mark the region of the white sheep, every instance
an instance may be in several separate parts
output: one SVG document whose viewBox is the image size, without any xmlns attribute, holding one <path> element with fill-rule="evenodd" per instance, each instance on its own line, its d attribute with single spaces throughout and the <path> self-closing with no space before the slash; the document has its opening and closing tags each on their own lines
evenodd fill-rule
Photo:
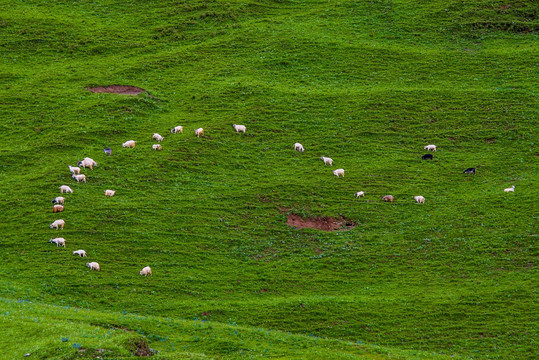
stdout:
<svg viewBox="0 0 539 360">
<path fill-rule="evenodd" d="M 154 144 L 153 146 L 152 144 L 152 149 L 155 150 L 160 150 L 158 151 L 162 150 L 162 146 L 159 144 Z"/>
<path fill-rule="evenodd" d="M 92 171 L 93 170 L 93 166 L 97 166 L 97 163 L 92 159 L 88 157 L 85 157 L 83 160 L 78 163 L 78 165 L 83 167 L 85 168 L 89 167 Z"/>
<path fill-rule="evenodd" d="M 512 192 L 516 191 L 513 189 L 515 189 L 515 185 L 513 185 L 513 186 L 509 188 L 505 188 L 504 191 L 505 192 Z"/>
<path fill-rule="evenodd" d="M 141 275 L 147 276 L 148 274 L 153 276 L 151 268 L 148 266 L 144 267 L 140 272 L 140 276 Z"/>
<path fill-rule="evenodd" d="M 299 143 L 295 143 L 294 146 L 294 150 L 301 152 L 304 152 L 305 151 L 303 146 L 301 146 L 303 145 Z"/>
<path fill-rule="evenodd" d="M 63 185 L 58 188 L 60 188 L 60 192 L 62 193 L 66 192 L 64 193 L 73 193 L 73 191 L 70 187 L 66 185 Z"/>
<path fill-rule="evenodd" d="M 64 204 L 65 202 L 65 198 L 61 196 L 60 196 L 58 197 L 57 197 L 53 200 L 52 201 L 53 204 Z"/>
<path fill-rule="evenodd" d="M 65 221 L 63 219 L 60 219 L 56 220 L 52 223 L 51 223 L 49 227 L 52 229 L 52 228 L 56 228 L 58 230 L 59 228 L 63 229 L 65 224 Z"/>
<path fill-rule="evenodd" d="M 424 147 L 424 149 L 430 151 L 435 151 L 436 153 L 436 146 L 432 144 L 430 145 L 428 145 Z"/>
<path fill-rule="evenodd" d="M 246 126 L 242 125 L 239 125 L 233 124 L 233 126 L 237 133 L 242 132 L 245 134 L 246 130 Z"/>
<path fill-rule="evenodd" d="M 81 250 L 73 251 L 73 255 L 79 255 L 81 257 L 87 257 L 87 253 L 84 250 L 80 249 Z"/>
<path fill-rule="evenodd" d="M 159 142 L 163 141 L 164 138 L 159 134 L 158 133 L 154 133 L 152 137 L 155 140 Z"/>
<path fill-rule="evenodd" d="M 174 127 L 172 130 L 171 128 L 171 133 L 183 133 L 183 126 L 178 126 Z"/>
<path fill-rule="evenodd" d="M 107 189 L 106 191 L 105 189 L 105 196 L 108 197 L 112 197 L 114 196 L 116 191 L 115 190 L 111 190 Z"/>
<path fill-rule="evenodd" d="M 134 140 L 129 140 L 122 144 L 122 147 L 127 148 L 134 148 L 136 143 Z"/>
<path fill-rule="evenodd" d="M 203 128 L 199 128 L 194 130 L 195 131 L 195 135 L 198 137 L 201 137 L 199 136 L 204 135 L 204 130 Z"/>
<path fill-rule="evenodd" d="M 414 196 L 414 198 L 417 204 L 418 203 L 423 203 L 425 202 L 425 198 L 422 196 Z"/>
<path fill-rule="evenodd" d="M 333 158 L 332 160 L 331 158 L 322 156 L 321 158 L 326 166 L 328 164 L 332 166 L 333 162 Z"/>
<path fill-rule="evenodd" d="M 65 247 L 65 239 L 61 237 L 52 239 L 50 239 L 49 242 L 54 243 L 58 246 L 62 246 Z"/>
<path fill-rule="evenodd" d="M 333 174 L 338 177 L 342 175 L 343 178 L 344 176 L 344 169 L 337 169 L 333 171 Z"/>
<path fill-rule="evenodd" d="M 90 270 L 95 270 L 100 271 L 100 265 L 96 262 L 89 262 L 91 263 L 86 263 L 86 266 L 90 268 Z"/>
<path fill-rule="evenodd" d="M 64 206 L 62 205 L 53 205 L 53 213 L 62 212 L 64 210 Z"/>
<path fill-rule="evenodd" d="M 78 182 L 82 181 L 82 182 L 86 183 L 86 176 L 85 174 L 81 174 L 77 175 L 76 174 L 72 174 L 72 178 L 73 178 Z"/>
<path fill-rule="evenodd" d="M 76 167 L 68 166 L 71 173 L 74 174 L 80 174 L 81 169 L 79 168 L 81 167 Z"/>
<path fill-rule="evenodd" d="M 355 197 L 357 198 L 361 197 L 365 197 L 365 193 L 364 191 L 360 191 L 360 192 L 355 193 Z"/>
</svg>

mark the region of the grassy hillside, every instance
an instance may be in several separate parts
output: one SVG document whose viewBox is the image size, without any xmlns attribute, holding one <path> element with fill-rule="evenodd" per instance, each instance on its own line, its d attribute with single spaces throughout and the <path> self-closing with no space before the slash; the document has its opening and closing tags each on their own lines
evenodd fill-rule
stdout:
<svg viewBox="0 0 539 360">
<path fill-rule="evenodd" d="M 319 1 L 97 1 L 4 1 L 0 11 L 0 82 L 0 197 L 4 203 L 0 224 L 0 307 L 7 309 L 0 320 L 7 335 L 0 343 L 6 358 L 18 358 L 30 351 L 34 359 L 94 356 L 80 352 L 72 343 L 88 349 L 107 349 L 110 358 L 131 357 L 134 343 L 146 342 L 163 358 L 240 357 L 409 359 L 451 356 L 475 359 L 531 359 L 538 345 L 537 280 L 537 107 L 537 7 L 527 1 Z M 298 230 L 285 225 L 289 213 L 309 217 L 344 217 L 358 226 L 349 231 Z M 113 84 L 139 86 L 148 92 L 135 96 L 90 93 L 86 88 Z M 76 184 L 67 168 L 87 156 L 97 160 L 97 168 L 83 170 L 89 183 Z M 51 201 L 64 183 L 72 187 L 63 213 L 53 215 Z M 420 160 L 426 144 L 437 144 L 433 162 Z M 160 153 L 151 149 L 155 131 L 165 136 Z M 67 221 L 63 232 L 47 228 L 58 217 Z M 14 339 L 30 335 L 31 351 L 21 348 Z M 67 248 L 56 248 L 48 239 L 65 236 Z M 99 261 L 102 272 L 90 272 L 85 261 Z M 235 134 L 232 124 L 246 124 L 247 134 Z M 216 333 L 195 334 L 196 327 L 211 326 Z M 155 276 L 141 277 L 138 272 L 149 264 Z M 76 249 L 86 249 L 88 260 L 71 255 Z M 136 139 L 136 149 L 123 149 L 122 142 Z M 323 165 L 321 155 L 334 158 L 334 167 Z M 331 170 L 345 168 L 346 177 L 337 179 Z M 169 134 L 175 125 L 184 125 L 184 134 Z M 476 176 L 461 174 L 467 167 L 478 167 Z M 103 197 L 105 188 L 118 191 L 113 199 Z M 206 136 L 196 139 L 193 129 L 204 127 Z M 305 153 L 293 152 L 293 143 L 303 143 Z M 236 326 L 245 334 L 240 342 L 232 334 Z M 387 193 L 396 196 L 393 204 L 380 201 Z M 424 195 L 426 204 L 415 204 L 413 195 Z M 354 199 L 354 192 L 365 190 L 366 198 Z M 502 192 L 515 184 L 515 194 Z M 49 335 L 40 327 L 57 329 Z M 111 158 L 102 152 L 111 146 Z M 39 326 L 28 319 L 42 319 Z"/>
<path fill-rule="evenodd" d="M 0 303 L 6 311 L 0 317 L 0 322 L 10 337 L 24 332 L 25 342 L 23 346 L 3 338 L 0 341 L 3 348 L 14 354 L 30 354 L 29 358 L 64 359 L 91 358 L 101 357 L 110 359 L 125 358 L 135 359 L 141 356 L 151 356 L 155 359 L 187 359 L 214 358 L 231 359 L 260 357 L 283 358 L 320 358 L 376 360 L 395 359 L 428 359 L 445 360 L 458 358 L 418 351 L 406 351 L 365 344 L 360 341 L 352 342 L 296 334 L 259 328 L 241 326 L 234 323 L 225 324 L 198 319 L 188 320 L 95 311 L 91 310 L 29 303 L 24 301 L 13 301 L 2 299 Z"/>
</svg>

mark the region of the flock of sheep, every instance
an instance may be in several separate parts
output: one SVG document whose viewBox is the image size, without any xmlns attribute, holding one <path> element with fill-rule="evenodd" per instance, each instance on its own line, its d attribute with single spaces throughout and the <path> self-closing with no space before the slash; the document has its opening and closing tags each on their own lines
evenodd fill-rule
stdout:
<svg viewBox="0 0 539 360">
<path fill-rule="evenodd" d="M 88 167 L 92 170 L 97 164 L 92 158 L 85 158 L 79 162 L 77 167 L 69 166 L 69 169 L 72 174 L 72 177 L 78 182 L 82 181 L 86 183 L 86 177 L 84 174 L 80 174 L 81 170 L 80 165 L 84 168 Z M 63 211 L 66 198 L 62 196 L 59 196 L 52 200 L 53 206 L 53 213 L 59 212 Z M 56 230 L 64 228 L 65 222 L 63 219 L 59 219 L 51 223 L 49 227 Z M 48 241 L 57 245 L 57 247 L 61 246 L 66 247 L 66 240 L 62 236 L 57 238 L 52 238 Z M 73 193 L 73 190 L 68 185 L 61 185 L 59 191 L 63 194 Z M 96 262 L 89 262 L 85 265 L 92 270 L 100 271 L 100 264 Z M 77 255 L 80 257 L 87 257 L 86 250 L 81 249 L 73 251 L 73 255 Z M 152 275 L 151 267 L 147 266 L 140 271 L 140 275 Z M 105 197 L 113 197 L 116 191 L 107 189 L 105 192 Z M 107 149 L 104 150 L 107 154 Z"/>
<path fill-rule="evenodd" d="M 85 169 L 89 167 L 91 171 L 97 164 L 93 159 L 86 157 L 75 166 L 68 166 L 70 172 L 77 183 L 82 182 L 86 183 L 87 179 L 85 174 L 81 174 L 81 167 Z M 53 206 L 53 213 L 62 212 L 64 208 L 66 197 L 60 196 L 52 200 Z M 51 223 L 49 227 L 56 230 L 64 228 L 65 222 L 62 218 Z M 57 245 L 56 246 L 66 246 L 66 240 L 62 237 L 52 238 L 48 241 Z M 96 262 L 89 262 L 85 265 L 92 270 L 100 271 L 100 264 Z M 62 185 L 59 190 L 63 194 L 73 193 L 73 191 L 68 185 Z M 134 148 L 136 144 L 135 140 L 130 140 L 123 143 L 121 147 L 128 148 Z M 233 126 L 237 133 L 241 132 L 245 133 L 247 128 L 243 125 L 238 125 L 234 124 Z M 146 266 L 140 271 L 140 275 L 153 275 L 150 267 Z M 77 255 L 80 257 L 88 257 L 85 250 L 80 249 L 73 252 L 73 255 Z M 183 126 L 175 126 L 170 133 L 183 133 Z M 164 138 L 156 132 L 152 137 L 156 142 L 161 142 Z M 109 189 L 105 190 L 105 197 L 113 197 L 116 191 Z M 194 131 L 197 137 L 204 135 L 204 128 L 199 128 Z M 151 146 L 155 150 L 162 150 L 161 144 L 155 144 Z M 112 148 L 105 148 L 104 153 L 110 156 L 112 153 Z"/>
<path fill-rule="evenodd" d="M 97 164 L 93 159 L 86 157 L 75 166 L 67 166 L 73 177 L 77 182 L 87 182 L 87 178 L 85 174 L 81 174 L 81 167 L 85 169 L 89 167 L 91 171 Z M 52 200 L 53 206 L 53 213 L 62 212 L 64 208 L 66 197 L 60 196 Z M 65 222 L 62 218 L 51 223 L 49 227 L 56 230 L 64 228 Z M 61 246 L 66 247 L 66 240 L 62 237 L 52 238 L 48 241 L 57 245 L 57 247 Z M 85 265 L 92 270 L 100 271 L 100 264 L 96 262 L 89 262 Z M 73 191 L 68 185 L 62 185 L 59 190 L 63 194 L 73 193 Z M 130 140 L 123 143 L 121 147 L 128 148 L 134 148 L 136 144 L 135 140 Z M 247 128 L 243 125 L 238 125 L 234 124 L 233 126 L 237 133 L 245 133 Z M 140 271 L 140 275 L 153 275 L 150 267 L 146 266 Z M 80 249 L 73 252 L 73 255 L 77 255 L 80 257 L 88 257 L 85 250 Z M 177 126 L 171 129 L 171 133 L 183 133 L 183 126 Z M 116 191 L 109 189 L 105 190 L 105 197 L 113 197 Z M 151 137 L 158 142 L 163 141 L 164 137 L 156 133 Z M 194 131 L 197 137 L 204 135 L 204 128 L 199 128 Z M 103 152 L 109 156 L 112 154 L 112 148 L 105 148 Z M 155 150 L 162 150 L 161 144 L 155 144 L 151 146 Z"/>
<path fill-rule="evenodd" d="M 98 164 L 92 159 L 87 157 L 78 163 L 78 167 L 68 166 L 73 178 L 78 182 L 82 182 L 86 183 L 86 175 L 81 174 L 81 167 L 85 169 L 89 167 L 91 171 Z M 53 213 L 63 212 L 66 198 L 62 196 L 58 196 L 52 201 L 53 205 Z M 51 223 L 49 227 L 56 230 L 64 228 L 65 222 L 62 218 Z M 66 246 L 64 237 L 52 238 L 48 241 L 57 245 L 55 246 Z M 85 265 L 92 270 L 100 271 L 100 265 L 96 262 L 89 262 Z M 123 143 L 121 147 L 128 148 L 134 148 L 136 144 L 135 140 L 130 140 Z M 73 193 L 73 191 L 67 184 L 60 186 L 60 193 Z M 238 125 L 234 124 L 233 126 L 237 133 L 241 132 L 245 134 L 247 128 L 243 125 Z M 147 266 L 140 271 L 140 275 L 152 275 L 151 267 Z M 80 257 L 88 257 L 85 250 L 80 249 L 72 252 L 76 255 Z M 183 126 L 177 126 L 170 130 L 172 134 L 183 133 Z M 333 174 L 338 177 L 344 177 L 344 168 L 333 170 Z M 329 165 L 333 166 L 333 159 L 323 156 L 321 158 L 325 165 Z M 301 152 L 305 151 L 304 147 L 299 143 L 294 143 L 294 150 Z M 391 195 L 385 195 L 381 199 L 386 202 L 393 202 L 395 198 Z M 158 142 L 162 142 L 164 138 L 160 134 L 156 133 L 151 137 Z M 113 197 L 116 191 L 109 189 L 105 190 L 105 197 Z M 414 196 L 414 200 L 418 203 L 424 203 L 426 199 L 422 196 Z M 204 135 L 204 128 L 199 128 L 194 131 L 197 137 Z M 425 150 L 432 151 L 436 151 L 436 146 L 431 144 L 424 147 Z M 354 194 L 356 198 L 365 197 L 365 191 L 360 191 Z M 422 156 L 422 160 L 431 160 L 434 158 L 430 153 Z M 475 174 L 475 168 L 468 168 L 462 172 L 469 174 Z M 158 150 L 162 150 L 161 144 L 154 144 L 151 149 Z M 504 189 L 504 192 L 514 192 L 514 186 Z M 103 151 L 110 156 L 112 152 L 111 148 L 107 148 Z"/>
<path fill-rule="evenodd" d="M 338 177 L 344 177 L 345 170 L 341 168 L 333 171 L 333 174 Z M 321 158 L 325 165 L 329 165 L 333 166 L 333 159 L 323 156 Z M 294 143 L 294 150 L 301 152 L 306 151 L 301 143 Z M 436 145 L 432 144 L 424 146 L 424 150 L 437 152 Z M 382 200 L 386 202 L 394 202 L 394 196 L 390 195 L 382 196 Z M 419 196 L 414 196 L 414 200 L 418 203 L 424 203 L 426 199 L 422 196 L 418 195 Z M 475 174 L 477 169 L 473 168 L 467 168 L 462 172 L 468 174 Z M 365 191 L 360 191 L 354 194 L 356 198 L 365 197 Z M 430 154 L 426 154 L 421 157 L 424 160 L 432 160 L 434 155 Z M 512 187 L 504 189 L 504 192 L 514 192 L 514 184 Z"/>
<path fill-rule="evenodd" d="M 333 171 L 333 174 L 338 177 L 344 177 L 345 170 L 341 168 Z M 333 159 L 323 156 L 321 158 L 325 165 L 329 165 L 333 166 Z M 294 143 L 294 150 L 301 152 L 305 151 L 304 147 L 299 143 Z M 391 195 L 386 195 L 382 197 L 382 201 L 389 202 L 393 202 L 395 198 Z M 418 203 L 424 203 L 426 199 L 422 196 L 414 196 L 415 201 Z M 365 197 L 365 191 L 360 191 L 354 194 L 356 198 Z M 436 145 L 428 145 L 423 148 L 429 150 L 436 151 Z M 432 155 L 428 154 L 426 155 L 430 155 L 430 159 L 433 159 Z"/>
</svg>

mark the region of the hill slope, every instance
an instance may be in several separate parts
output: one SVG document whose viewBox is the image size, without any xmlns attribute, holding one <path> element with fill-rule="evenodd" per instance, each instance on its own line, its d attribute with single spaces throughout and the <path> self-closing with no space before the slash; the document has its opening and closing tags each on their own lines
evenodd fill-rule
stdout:
<svg viewBox="0 0 539 360">
<path fill-rule="evenodd" d="M 250 330 L 256 345 L 256 328 L 370 344 L 403 350 L 401 358 L 414 358 L 410 351 L 418 350 L 472 358 L 529 359 L 537 346 L 536 187 L 537 54 L 537 10 L 528 3 L 432 1 L 424 4 L 406 1 L 334 2 L 273 1 L 214 2 L 210 1 L 106 2 L 11 2 L 0 11 L 3 50 L 0 69 L 0 179 L 2 196 L 0 297 L 34 301 L 35 308 L 19 310 L 30 315 L 42 304 L 87 308 L 98 318 L 106 311 L 172 319 L 203 319 L 222 324 L 235 323 Z M 349 231 L 298 230 L 285 225 L 289 213 L 309 217 L 343 217 L 358 225 Z M 148 91 L 137 96 L 91 93 L 85 88 L 113 84 L 138 86 Z M 94 170 L 85 169 L 88 184 L 76 184 L 66 169 L 88 155 L 99 163 Z M 50 203 L 63 183 L 73 187 L 62 216 L 52 215 Z M 222 353 L 210 340 L 195 351 L 210 356 Z M 421 161 L 426 144 L 438 145 L 433 161 Z M 49 230 L 48 225 L 59 216 L 67 221 L 64 231 Z M 151 151 L 155 131 L 164 136 L 162 152 Z M 46 241 L 55 236 L 66 237 L 67 249 L 57 248 Z M 90 272 L 84 262 L 99 261 L 102 272 Z M 137 272 L 149 264 L 155 275 L 144 279 Z M 235 134 L 231 124 L 246 124 L 247 134 Z M 135 149 L 123 149 L 120 144 L 132 138 L 138 142 Z M 88 251 L 88 260 L 70 255 L 76 248 Z M 45 354 L 56 346 L 45 341 L 38 348 Z M 330 170 L 344 168 L 347 176 L 337 179 Z M 396 196 L 393 205 L 380 201 L 386 193 Z M 321 155 L 332 157 L 336 166 L 324 166 Z M 184 125 L 184 134 L 169 134 L 175 125 Z M 478 167 L 476 176 L 461 174 L 467 167 Z M 103 198 L 104 189 L 118 190 L 114 198 Z M 293 152 L 292 145 L 300 141 L 306 153 Z M 413 195 L 424 195 L 425 205 L 414 204 Z M 204 127 L 206 135 L 196 139 L 193 129 Z M 119 336 L 108 345 L 126 342 L 130 336 Z M 279 350 L 274 344 L 277 356 L 301 356 Z M 148 337 L 149 347 L 158 347 L 159 339 Z M 354 199 L 354 192 L 365 190 L 366 198 Z M 111 158 L 102 153 L 104 147 L 112 147 Z M 516 193 L 502 193 L 513 184 Z"/>
<path fill-rule="evenodd" d="M 21 301 L 17 302 L 1 299 L 2 308 L 6 311 L 0 316 L 0 321 L 10 338 L 24 334 L 25 340 L 24 344 L 17 344 L 3 337 L 0 342 L 5 354 L 14 354 L 13 358 L 17 358 L 26 353 L 28 357 L 52 359 L 93 358 L 99 357 L 113 359 L 139 358 L 141 356 L 150 356 L 154 359 L 195 359 L 212 357 L 231 359 L 260 357 L 283 358 L 319 358 L 380 360 L 387 359 L 458 359 L 458 358 L 417 351 L 407 351 L 363 344 L 360 340 L 355 343 L 251 327 L 240 326 L 234 323 L 225 324 L 198 319 L 188 320 L 95 311 L 66 307 L 58 307 Z M 149 341 L 152 347 L 147 346 Z"/>
</svg>

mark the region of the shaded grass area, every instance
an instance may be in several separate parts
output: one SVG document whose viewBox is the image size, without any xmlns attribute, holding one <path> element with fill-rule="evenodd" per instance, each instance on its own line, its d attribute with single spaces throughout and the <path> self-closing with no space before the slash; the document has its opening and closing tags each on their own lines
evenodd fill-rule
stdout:
<svg viewBox="0 0 539 360">
<path fill-rule="evenodd" d="M 93 316 L 104 310 L 174 318 L 198 318 L 310 335 L 474 358 L 529 359 L 537 343 L 537 248 L 536 244 L 537 114 L 537 11 L 526 2 L 432 2 L 384 1 L 356 2 L 249 1 L 223 3 L 208 1 L 141 3 L 16 1 L 1 10 L 0 105 L 0 197 L 3 201 L 0 248 L 0 296 L 94 310 Z M 288 228 L 286 215 L 345 217 L 359 225 L 350 231 L 329 233 Z M 139 86 L 153 95 L 124 96 L 90 93 L 84 88 L 112 84 Z M 76 185 L 66 169 L 88 155 L 98 162 L 96 170 L 84 170 L 89 183 Z M 64 183 L 73 187 L 76 193 L 67 195 L 66 211 L 53 216 L 50 202 Z M 116 356 L 130 356 L 124 342 L 133 338 L 118 331 L 107 344 Z M 192 356 L 222 354 L 226 348 L 203 341 Z M 424 145 L 434 143 L 439 147 L 432 162 L 420 161 Z M 165 135 L 162 152 L 151 151 L 153 132 Z M 66 219 L 65 231 L 51 231 L 47 226 L 58 217 Z M 64 235 L 68 248 L 57 248 L 46 241 Z M 98 260 L 103 272 L 90 272 L 83 263 Z M 56 345 L 46 341 L 37 346 L 45 357 Z M 138 271 L 150 264 L 154 277 L 140 278 Z M 247 125 L 246 135 L 235 134 L 233 123 Z M 345 168 L 346 178 L 336 179 L 330 170 Z M 303 155 L 291 150 L 297 140 L 306 147 Z M 90 256 L 83 260 L 70 253 L 84 248 Z M 390 193 L 396 198 L 395 204 L 384 204 L 380 198 Z M 120 148 L 129 138 L 138 141 L 135 149 Z M 300 356 L 275 346 L 276 356 Z M 322 155 L 334 158 L 335 167 L 323 166 Z M 193 129 L 204 126 L 206 137 L 195 138 Z M 169 130 L 183 124 L 186 133 L 171 135 Z M 476 177 L 461 174 L 467 167 L 477 167 Z M 425 205 L 414 204 L 414 195 L 425 195 Z M 114 198 L 104 198 L 104 189 L 118 190 Z M 503 194 L 503 188 L 516 184 L 515 194 Z M 367 196 L 357 201 L 352 194 L 364 190 Z M 167 347 L 160 355 L 176 356 Z M 101 151 L 111 146 L 111 158 Z"/>
<path fill-rule="evenodd" d="M 418 351 L 405 351 L 355 342 L 340 341 L 321 337 L 299 335 L 285 332 L 242 326 L 232 323 L 225 324 L 201 318 L 195 318 L 190 320 L 120 313 L 93 311 L 86 309 L 53 306 L 23 301 L 0 299 L 4 312 L 0 317 L 0 324 L 10 330 L 15 328 L 25 333 L 25 343 L 16 345 L 2 337 L 0 345 L 11 354 L 30 354 L 27 358 L 68 359 L 94 358 L 137 359 L 141 356 L 148 356 L 152 359 L 196 359 L 216 356 L 226 359 L 239 359 L 256 357 L 309 359 L 314 358 L 355 359 L 460 359 L 456 357 L 451 357 Z M 18 336 L 16 332 L 7 335 Z"/>
</svg>

